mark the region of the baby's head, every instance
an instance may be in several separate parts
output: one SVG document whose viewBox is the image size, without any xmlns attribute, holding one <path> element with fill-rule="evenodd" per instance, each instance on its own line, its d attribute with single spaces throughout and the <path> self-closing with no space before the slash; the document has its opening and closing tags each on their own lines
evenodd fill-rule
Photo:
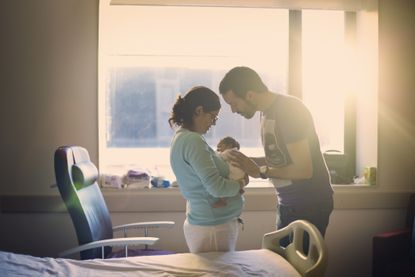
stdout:
<svg viewBox="0 0 415 277">
<path fill-rule="evenodd" d="M 238 150 L 240 149 L 240 145 L 238 141 L 237 141 L 233 138 L 229 136 L 222 138 L 217 145 L 217 150 L 218 152 L 222 152 L 228 149 L 237 148 Z"/>
</svg>

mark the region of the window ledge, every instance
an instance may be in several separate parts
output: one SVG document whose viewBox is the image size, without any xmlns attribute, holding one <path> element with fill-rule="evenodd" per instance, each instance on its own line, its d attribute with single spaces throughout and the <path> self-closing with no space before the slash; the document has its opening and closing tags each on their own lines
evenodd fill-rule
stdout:
<svg viewBox="0 0 415 277">
<path fill-rule="evenodd" d="M 103 194 L 110 212 L 116 213 L 121 212 L 185 212 L 185 201 L 181 194 L 179 189 L 177 188 L 137 189 L 102 189 Z M 336 210 L 360 209 L 396 209 L 405 208 L 410 194 L 415 192 L 415 191 L 405 188 L 382 188 L 378 186 L 358 185 L 333 185 L 334 193 L 334 204 Z M 57 190 L 47 195 L 22 195 L 18 194 L 10 195 L 0 195 L 0 213 L 67 213 L 66 208 Z M 276 207 L 276 191 L 271 185 L 247 187 L 245 190 L 245 195 L 246 203 L 244 211 L 274 211 Z"/>
</svg>

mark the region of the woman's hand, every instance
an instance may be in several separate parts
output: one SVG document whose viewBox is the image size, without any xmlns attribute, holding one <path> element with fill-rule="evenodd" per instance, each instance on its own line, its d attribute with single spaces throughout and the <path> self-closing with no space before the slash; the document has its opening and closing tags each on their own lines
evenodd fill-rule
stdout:
<svg viewBox="0 0 415 277">
<path fill-rule="evenodd" d="M 246 174 L 244 175 L 245 185 L 246 186 L 248 184 L 250 179 L 249 180 L 249 176 L 250 175 Z"/>
<path fill-rule="evenodd" d="M 240 168 L 250 176 L 255 178 L 259 178 L 260 174 L 259 167 L 253 160 L 242 153 L 236 150 L 231 150 L 229 153 L 231 164 L 239 168 Z M 249 182 L 249 177 L 248 180 Z"/>
<path fill-rule="evenodd" d="M 247 186 L 248 182 L 249 184 L 249 178 L 248 174 L 245 174 L 244 178 L 239 179 L 238 181 L 240 185 L 240 191 L 239 191 L 241 195 L 245 192 L 244 187 Z"/>
<path fill-rule="evenodd" d="M 245 174 L 244 177 L 238 180 L 242 189 L 244 187 L 249 183 L 249 175 L 247 174 Z"/>
</svg>

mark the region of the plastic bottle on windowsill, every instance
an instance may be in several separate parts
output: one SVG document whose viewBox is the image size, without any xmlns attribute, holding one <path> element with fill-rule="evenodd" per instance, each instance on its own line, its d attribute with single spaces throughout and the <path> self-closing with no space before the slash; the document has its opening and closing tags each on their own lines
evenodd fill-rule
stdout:
<svg viewBox="0 0 415 277">
<path fill-rule="evenodd" d="M 170 181 L 162 178 L 163 177 L 152 177 L 151 182 L 152 187 L 159 188 L 166 188 L 170 187 Z"/>
<path fill-rule="evenodd" d="M 364 170 L 364 175 L 365 183 L 367 183 L 369 185 L 376 185 L 376 167 L 365 167 Z"/>
</svg>

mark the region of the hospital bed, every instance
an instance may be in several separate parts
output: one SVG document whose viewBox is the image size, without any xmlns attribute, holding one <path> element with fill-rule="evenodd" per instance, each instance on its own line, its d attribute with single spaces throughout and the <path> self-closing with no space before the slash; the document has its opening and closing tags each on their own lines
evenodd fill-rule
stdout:
<svg viewBox="0 0 415 277">
<path fill-rule="evenodd" d="M 264 235 L 261 249 L 226 252 L 213 252 L 193 254 L 189 253 L 180 253 L 168 255 L 144 256 L 121 258 L 82 260 L 59 258 L 37 257 L 0 251 L 0 276 L 239 276 L 300 276 L 315 277 L 324 276 L 327 260 L 327 250 L 323 238 L 315 226 L 306 221 L 299 220 L 282 229 Z M 310 240 L 308 253 L 304 255 L 303 246 L 304 233 L 308 233 Z M 280 240 L 289 235 L 293 240 L 287 247 L 280 246 Z"/>
</svg>

